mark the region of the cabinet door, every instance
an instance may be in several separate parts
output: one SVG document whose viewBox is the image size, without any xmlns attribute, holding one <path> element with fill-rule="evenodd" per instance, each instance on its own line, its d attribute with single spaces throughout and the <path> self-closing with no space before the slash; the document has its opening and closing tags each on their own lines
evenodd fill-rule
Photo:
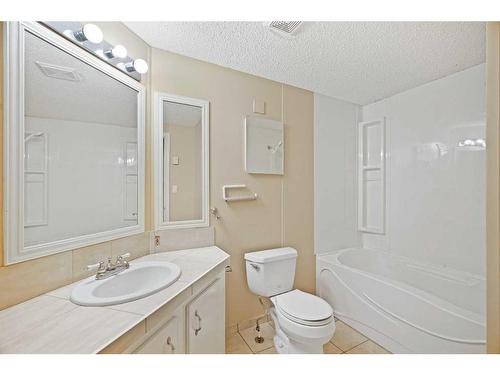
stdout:
<svg viewBox="0 0 500 375">
<path fill-rule="evenodd" d="M 218 278 L 205 289 L 192 301 L 188 304 L 186 312 L 187 316 L 187 353 L 199 354 L 210 353 L 221 354 L 225 353 L 225 295 L 224 274 Z"/>
<path fill-rule="evenodd" d="M 140 346 L 140 347 L 133 352 L 139 354 L 176 354 L 183 353 L 182 342 L 182 319 L 177 316 L 173 316 L 170 320 Z"/>
</svg>

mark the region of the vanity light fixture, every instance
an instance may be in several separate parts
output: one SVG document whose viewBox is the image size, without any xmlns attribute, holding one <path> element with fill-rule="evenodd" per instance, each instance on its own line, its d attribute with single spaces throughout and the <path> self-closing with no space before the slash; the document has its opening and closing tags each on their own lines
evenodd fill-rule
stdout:
<svg viewBox="0 0 500 375">
<path fill-rule="evenodd" d="M 147 73 L 148 69 L 148 65 L 146 61 L 142 59 L 137 59 L 132 62 L 125 64 L 125 69 L 129 72 L 133 72 L 135 71 L 141 74 Z"/>
<path fill-rule="evenodd" d="M 113 47 L 113 48 L 106 51 L 104 51 L 104 55 L 109 59 L 117 57 L 118 58 L 125 58 L 127 55 L 127 49 L 122 45 L 117 45 Z"/>
<path fill-rule="evenodd" d="M 93 24 L 85 24 L 82 29 L 77 31 L 73 32 L 73 36 L 77 41 L 82 42 L 88 41 L 95 44 L 100 44 L 103 40 L 103 33 L 97 25 Z"/>
</svg>

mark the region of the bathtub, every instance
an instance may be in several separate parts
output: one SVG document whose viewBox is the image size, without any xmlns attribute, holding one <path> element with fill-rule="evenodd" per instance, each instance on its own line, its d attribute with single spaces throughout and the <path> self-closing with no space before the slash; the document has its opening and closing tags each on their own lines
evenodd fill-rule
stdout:
<svg viewBox="0 0 500 375">
<path fill-rule="evenodd" d="M 486 300 L 485 279 L 479 276 L 451 269 L 418 262 L 407 258 L 392 255 L 384 251 L 363 249 L 345 249 L 339 251 L 317 256 L 317 289 L 320 296 L 330 303 L 337 318 L 343 321 L 393 353 L 485 353 L 485 306 Z"/>
</svg>

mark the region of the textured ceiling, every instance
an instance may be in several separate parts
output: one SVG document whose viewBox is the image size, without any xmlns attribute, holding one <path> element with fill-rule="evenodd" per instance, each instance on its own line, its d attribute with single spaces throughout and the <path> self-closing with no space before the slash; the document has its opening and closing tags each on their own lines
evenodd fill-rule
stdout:
<svg viewBox="0 0 500 375">
<path fill-rule="evenodd" d="M 485 61 L 485 23 L 431 22 L 306 22 L 293 39 L 286 39 L 266 29 L 263 22 L 126 22 L 127 26 L 152 46 L 307 89 L 316 92 L 360 104 L 367 104 L 481 63 Z"/>
<path fill-rule="evenodd" d="M 107 75 L 27 32 L 26 39 L 25 69 L 26 73 L 25 80 L 26 84 L 25 93 L 26 116 L 108 124 L 129 127 L 137 127 L 137 92 Z M 36 62 L 55 65 L 65 68 L 74 69 L 81 79 L 80 81 L 72 81 L 48 77 L 40 69 Z"/>
</svg>

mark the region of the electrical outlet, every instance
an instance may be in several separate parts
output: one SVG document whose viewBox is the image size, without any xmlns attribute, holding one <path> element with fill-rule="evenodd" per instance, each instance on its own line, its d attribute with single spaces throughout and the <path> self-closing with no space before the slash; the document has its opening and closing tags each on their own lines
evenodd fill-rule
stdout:
<svg viewBox="0 0 500 375">
<path fill-rule="evenodd" d="M 160 236 L 155 236 L 155 245 L 157 248 L 160 244 Z"/>
</svg>

